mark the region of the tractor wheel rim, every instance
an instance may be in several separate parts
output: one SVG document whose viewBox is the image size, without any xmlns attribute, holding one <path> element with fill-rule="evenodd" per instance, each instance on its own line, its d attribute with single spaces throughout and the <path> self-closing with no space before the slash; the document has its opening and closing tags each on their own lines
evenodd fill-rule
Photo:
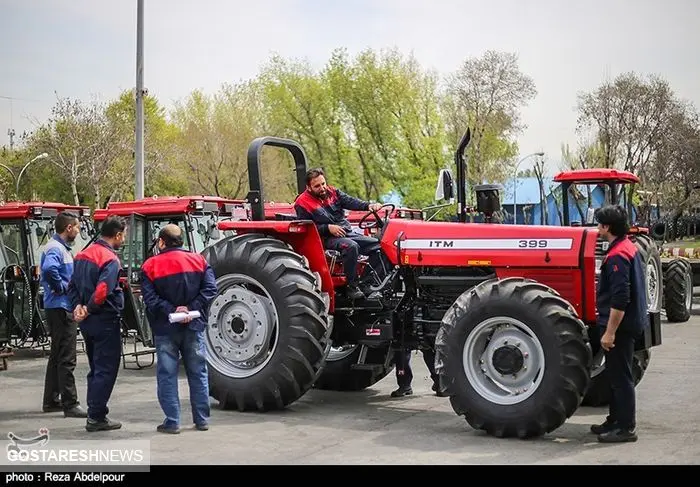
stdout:
<svg viewBox="0 0 700 487">
<path fill-rule="evenodd" d="M 659 307 L 658 299 L 659 297 L 658 289 L 659 275 L 658 269 L 656 264 L 653 260 L 647 264 L 647 289 L 648 309 L 651 311 L 656 311 Z"/>
<path fill-rule="evenodd" d="M 693 292 L 693 282 L 692 271 L 685 274 L 685 280 L 686 293 L 685 298 L 685 306 L 688 311 L 692 308 Z"/>
<path fill-rule="evenodd" d="M 227 376 L 237 378 L 249 377 L 257 373 L 265 367 L 273 355 L 279 340 L 279 323 L 277 309 L 270 295 L 258 281 L 246 275 L 234 274 L 217 279 L 219 294 L 211 305 L 205 341 L 209 363 L 214 369 Z"/>
<path fill-rule="evenodd" d="M 526 325 L 520 321 L 510 317 L 501 316 L 488 319 L 477 325 L 466 339 L 463 351 L 463 366 L 467 379 L 476 392 L 485 399 L 498 405 L 510 405 L 517 404 L 529 398 L 538 388 L 543 380 L 545 363 L 545 357 L 543 347 L 534 332 Z"/>
<path fill-rule="evenodd" d="M 347 344 L 336 347 L 331 346 L 329 353 L 326 360 L 328 362 L 338 361 L 348 357 L 355 351 L 358 345 L 356 344 Z"/>
</svg>

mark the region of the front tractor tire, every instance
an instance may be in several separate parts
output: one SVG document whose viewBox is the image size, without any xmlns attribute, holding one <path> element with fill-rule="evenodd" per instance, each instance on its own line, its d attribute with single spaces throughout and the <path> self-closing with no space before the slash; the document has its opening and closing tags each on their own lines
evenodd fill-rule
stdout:
<svg viewBox="0 0 700 487">
<path fill-rule="evenodd" d="M 667 320 L 670 322 L 687 322 L 690 318 L 692 306 L 693 290 L 693 275 L 692 268 L 688 260 L 681 258 L 676 258 L 669 263 L 665 270 L 663 278 L 664 284 L 664 304 Z"/>
<path fill-rule="evenodd" d="M 461 295 L 444 316 L 436 341 L 436 370 L 440 376 L 441 388 L 449 398 L 456 414 L 464 416 L 470 426 L 494 436 L 527 438 L 544 435 L 560 427 L 578 408 L 589 383 L 589 370 L 592 358 L 585 326 L 577 317 L 573 308 L 551 288 L 529 279 L 509 278 L 503 280 L 493 279 L 482 283 Z"/>
<path fill-rule="evenodd" d="M 281 240 L 258 234 L 245 234 L 224 239 L 202 252 L 216 274 L 218 293 L 211 305 L 205 339 L 208 363 L 210 396 L 218 400 L 223 409 L 254 410 L 263 411 L 283 409 L 303 396 L 313 385 L 323 367 L 330 348 L 330 334 L 332 330 L 327 311 L 327 304 L 322 295 L 315 276 L 309 269 L 307 260 L 294 252 Z"/>
</svg>

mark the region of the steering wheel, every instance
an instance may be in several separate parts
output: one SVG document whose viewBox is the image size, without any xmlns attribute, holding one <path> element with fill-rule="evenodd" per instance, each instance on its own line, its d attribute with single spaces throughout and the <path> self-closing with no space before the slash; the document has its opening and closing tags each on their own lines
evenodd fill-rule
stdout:
<svg viewBox="0 0 700 487">
<path fill-rule="evenodd" d="M 371 210 L 366 214 L 361 219 L 358 224 L 358 228 L 363 230 L 372 228 L 377 227 L 381 228 L 385 227 L 390 215 L 395 210 L 396 206 L 393 204 L 383 204 L 379 210 L 373 211 Z M 385 214 L 384 218 L 380 217 L 379 212 L 386 207 L 390 207 L 390 210 L 384 210 Z M 368 222 L 366 225 L 365 222 L 369 216 L 374 216 L 374 222 Z"/>
</svg>

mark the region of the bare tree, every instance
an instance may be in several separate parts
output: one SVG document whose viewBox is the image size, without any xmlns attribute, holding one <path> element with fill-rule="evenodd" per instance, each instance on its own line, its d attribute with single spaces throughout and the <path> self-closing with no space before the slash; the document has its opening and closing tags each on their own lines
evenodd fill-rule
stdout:
<svg viewBox="0 0 700 487">
<path fill-rule="evenodd" d="M 467 125 L 472 128 L 472 142 L 470 146 L 470 157 L 473 162 L 470 167 L 474 169 L 473 181 L 481 181 L 489 172 L 498 173 L 509 168 L 503 162 L 513 157 L 517 152 L 517 145 L 510 139 L 526 126 L 521 122 L 520 109 L 536 96 L 537 92 L 533 79 L 520 71 L 518 64 L 518 56 L 513 53 L 503 53 L 489 50 L 482 57 L 467 59 L 458 71 L 447 77 L 447 84 L 445 110 L 446 123 L 451 128 L 451 136 L 457 141 Z"/>
</svg>

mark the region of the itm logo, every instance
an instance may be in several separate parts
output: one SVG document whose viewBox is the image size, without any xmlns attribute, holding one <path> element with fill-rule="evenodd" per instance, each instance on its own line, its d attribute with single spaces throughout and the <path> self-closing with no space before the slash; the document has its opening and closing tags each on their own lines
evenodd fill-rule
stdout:
<svg viewBox="0 0 700 487">
<path fill-rule="evenodd" d="M 10 432 L 6 435 L 10 441 L 6 448 L 8 455 L 12 453 L 17 453 L 24 449 L 23 447 L 27 447 L 36 445 L 41 446 L 45 446 L 49 440 L 49 430 L 44 427 L 38 430 L 39 435 L 31 438 L 23 438 Z"/>
</svg>

